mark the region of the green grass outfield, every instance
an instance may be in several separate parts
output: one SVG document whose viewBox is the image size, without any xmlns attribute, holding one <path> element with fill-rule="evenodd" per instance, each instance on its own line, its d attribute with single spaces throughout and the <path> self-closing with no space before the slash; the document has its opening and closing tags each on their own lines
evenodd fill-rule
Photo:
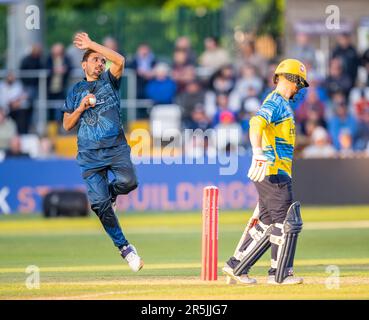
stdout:
<svg viewBox="0 0 369 320">
<path fill-rule="evenodd" d="M 120 220 L 127 237 L 138 249 L 145 261 L 145 267 L 138 273 L 132 273 L 113 246 L 96 217 L 68 219 L 46 219 L 36 215 L 0 216 L 0 299 L 198 299 L 369 299 L 369 207 L 353 207 L 341 207 L 303 208 L 304 229 L 299 239 L 295 267 L 296 274 L 305 278 L 305 284 L 291 287 L 266 285 L 266 274 L 269 267 L 269 251 L 253 268 L 251 274 L 257 278 L 259 284 L 254 286 L 226 285 L 225 278 L 220 271 L 226 259 L 232 254 L 251 212 L 220 212 L 219 231 L 219 277 L 217 282 L 200 282 L 201 238 L 201 213 L 129 213 L 120 215 Z M 31 264 L 40 267 L 41 289 L 27 289 L 25 283 L 27 276 L 25 268 Z M 337 266 L 339 271 L 339 288 L 329 288 L 330 274 L 326 272 L 329 265 Z"/>
</svg>

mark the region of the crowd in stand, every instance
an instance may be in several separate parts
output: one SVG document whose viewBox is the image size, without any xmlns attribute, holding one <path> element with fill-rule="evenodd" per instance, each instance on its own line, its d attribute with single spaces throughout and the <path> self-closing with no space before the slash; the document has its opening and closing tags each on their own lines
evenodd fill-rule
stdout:
<svg viewBox="0 0 369 320">
<path fill-rule="evenodd" d="M 204 42 L 204 50 L 198 57 L 192 48 L 188 37 L 179 37 L 175 43 L 170 63 L 160 61 L 148 44 L 141 44 L 131 59 L 127 59 L 126 67 L 135 70 L 137 77 L 137 98 L 151 100 L 153 105 L 174 104 L 181 106 L 183 128 L 206 130 L 210 128 L 229 127 L 237 128 L 242 134 L 241 144 L 246 148 L 250 147 L 248 139 L 249 118 L 257 111 L 263 100 L 275 88 L 271 77 L 279 61 L 269 61 L 257 52 L 253 41 L 248 41 L 239 45 L 238 55 L 234 57 L 213 37 L 206 38 Z M 330 55 L 327 75 L 322 74 L 318 67 L 316 50 L 306 34 L 297 34 L 296 39 L 296 46 L 288 53 L 289 57 L 299 59 L 304 62 L 307 68 L 310 86 L 293 104 L 296 118 L 297 132 L 297 153 L 305 157 L 348 157 L 369 154 L 369 49 L 362 54 L 358 53 L 349 34 L 341 34 L 336 37 L 336 44 Z M 30 130 L 32 113 L 38 92 L 38 78 L 15 79 L 14 73 L 10 72 L 0 85 L 0 150 L 7 150 L 10 154 L 19 147 L 18 134 L 27 134 Z M 66 49 L 58 42 L 52 46 L 49 57 L 44 61 L 42 49 L 39 45 L 34 45 L 30 54 L 22 59 L 20 70 L 49 69 L 47 81 L 48 100 L 64 100 L 71 71 L 75 69 L 80 69 L 81 51 L 71 46 Z M 104 45 L 118 51 L 118 43 L 111 37 L 104 39 Z M 367 79 L 363 82 L 358 80 L 358 69 L 366 70 Z M 50 109 L 48 120 L 58 120 L 58 110 Z"/>
</svg>

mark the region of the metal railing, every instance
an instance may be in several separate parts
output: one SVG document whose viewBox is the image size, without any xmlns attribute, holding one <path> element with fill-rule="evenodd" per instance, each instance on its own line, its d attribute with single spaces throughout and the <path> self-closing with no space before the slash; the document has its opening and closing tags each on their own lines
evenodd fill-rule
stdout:
<svg viewBox="0 0 369 320">
<path fill-rule="evenodd" d="M 44 135 L 47 129 L 48 115 L 47 110 L 53 108 L 60 108 L 64 102 L 63 100 L 48 100 L 47 85 L 47 79 L 49 75 L 49 70 L 45 69 L 40 70 L 0 70 L 0 80 L 4 79 L 11 72 L 14 74 L 17 80 L 34 78 L 32 79 L 38 79 L 38 88 L 37 97 L 34 101 L 35 113 L 33 118 L 33 122 L 36 133 L 40 135 Z M 125 70 L 121 80 L 126 82 L 126 98 L 121 100 L 121 108 L 127 110 L 127 122 L 133 121 L 137 119 L 137 108 L 150 108 L 152 104 L 151 104 L 150 100 L 140 100 L 136 99 L 137 93 L 137 80 L 135 71 L 131 69 L 125 69 Z M 68 86 L 82 79 L 83 75 L 80 69 L 73 69 L 70 75 Z"/>
</svg>

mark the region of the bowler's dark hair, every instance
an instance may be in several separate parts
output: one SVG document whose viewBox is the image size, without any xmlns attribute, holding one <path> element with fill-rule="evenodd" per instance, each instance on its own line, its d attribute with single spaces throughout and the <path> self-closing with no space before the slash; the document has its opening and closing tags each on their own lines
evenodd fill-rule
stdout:
<svg viewBox="0 0 369 320">
<path fill-rule="evenodd" d="M 83 56 L 82 61 L 83 62 L 87 61 L 88 57 L 93 53 L 96 53 L 96 51 L 89 49 L 85 51 Z"/>
</svg>

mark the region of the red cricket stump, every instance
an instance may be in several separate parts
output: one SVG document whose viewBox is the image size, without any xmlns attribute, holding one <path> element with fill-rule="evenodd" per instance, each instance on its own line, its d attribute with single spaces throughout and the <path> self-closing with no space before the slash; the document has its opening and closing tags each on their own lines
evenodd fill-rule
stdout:
<svg viewBox="0 0 369 320">
<path fill-rule="evenodd" d="M 203 199 L 202 222 L 203 223 L 202 230 L 202 259 L 201 280 L 211 281 L 212 280 L 217 280 L 218 260 L 218 201 L 219 191 L 216 186 L 209 186 L 203 189 Z"/>
</svg>

